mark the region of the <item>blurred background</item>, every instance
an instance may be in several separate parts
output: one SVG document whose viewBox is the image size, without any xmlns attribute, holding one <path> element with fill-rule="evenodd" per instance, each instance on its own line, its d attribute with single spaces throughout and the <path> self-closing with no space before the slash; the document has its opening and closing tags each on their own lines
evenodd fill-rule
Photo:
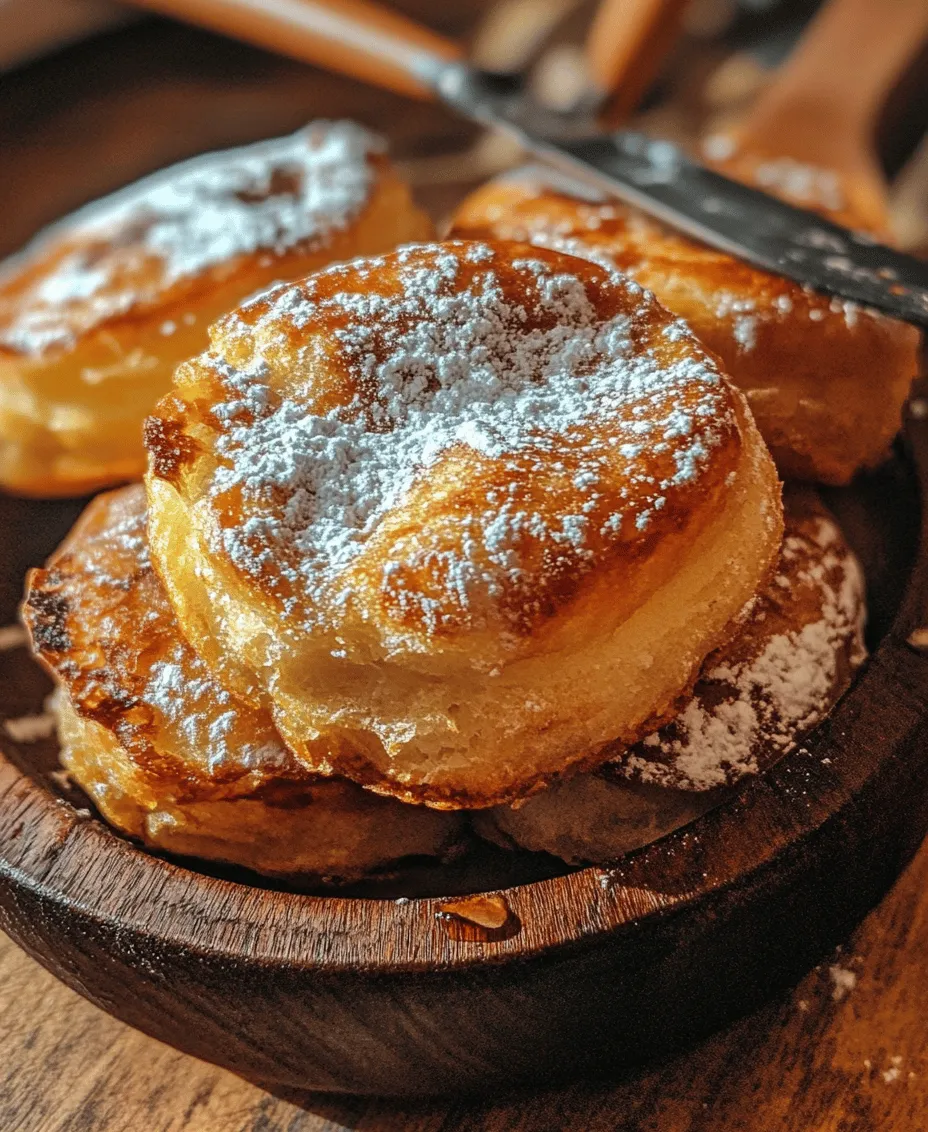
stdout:
<svg viewBox="0 0 928 1132">
<path fill-rule="evenodd" d="M 509 142 L 458 121 L 440 107 L 392 95 L 176 21 L 101 0 L 0 0 L 0 255 L 15 250 L 40 227 L 74 207 L 164 165 L 193 154 L 289 131 L 313 117 L 352 117 L 385 132 L 422 202 L 439 218 L 474 184 L 520 159 Z M 610 106 L 611 121 L 630 120 L 657 135 L 695 146 L 736 126 L 775 76 L 818 6 L 811 0 L 680 0 L 665 5 L 663 28 Z M 391 6 L 466 44 L 473 59 L 485 67 L 529 73 L 535 94 L 550 105 L 567 109 L 589 96 L 589 70 L 583 46 L 597 6 L 586 0 L 394 0 Z M 928 53 L 914 44 L 911 65 L 888 87 L 873 141 L 876 158 L 890 180 L 892 225 L 897 241 L 908 249 L 928 251 Z M 873 0 L 892 19 L 892 2 Z"/>
</svg>

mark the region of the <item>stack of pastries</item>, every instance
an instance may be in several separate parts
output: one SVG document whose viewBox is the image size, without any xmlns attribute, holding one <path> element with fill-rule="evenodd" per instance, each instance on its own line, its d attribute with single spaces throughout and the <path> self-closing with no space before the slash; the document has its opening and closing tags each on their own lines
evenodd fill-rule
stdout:
<svg viewBox="0 0 928 1132">
<path fill-rule="evenodd" d="M 54 674 L 63 763 L 110 823 L 152 848 L 291 878 L 353 879 L 393 868 L 404 858 L 457 853 L 469 838 L 552 853 L 571 863 L 606 863 L 692 819 L 788 752 L 833 707 L 863 659 L 864 585 L 856 560 L 811 486 L 782 487 L 779 476 L 840 483 L 885 454 L 914 368 L 916 343 L 908 328 L 742 267 L 609 205 L 522 180 L 488 186 L 461 207 L 452 240 L 422 242 L 429 229 L 374 138 L 350 125 L 320 124 L 288 140 L 182 165 L 60 227 L 7 269 L 0 290 L 0 364 L 10 367 L 0 408 L 0 476 L 11 489 L 49 493 L 129 479 L 138 471 L 144 422 L 146 481 L 98 496 L 45 568 L 31 572 L 23 613 L 37 653 Z M 181 276 L 169 264 L 180 232 L 212 249 L 200 273 Z M 87 379 L 98 351 L 111 349 L 118 376 Z M 83 423 L 70 432 L 54 427 L 65 403 Z M 221 259 L 216 233 L 224 210 L 231 229 Z M 326 170 L 302 148 L 338 151 Z M 184 334 L 158 331 L 167 316 Z M 869 404 L 847 406 L 849 387 Z"/>
</svg>

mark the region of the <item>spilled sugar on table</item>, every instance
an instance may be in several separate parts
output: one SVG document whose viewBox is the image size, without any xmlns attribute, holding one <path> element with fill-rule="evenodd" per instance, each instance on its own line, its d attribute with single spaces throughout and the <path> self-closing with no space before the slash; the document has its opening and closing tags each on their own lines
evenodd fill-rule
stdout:
<svg viewBox="0 0 928 1132">
<path fill-rule="evenodd" d="M 705 1129 L 919 1129 L 928 1118 L 928 1061 L 923 1052 L 928 939 L 928 850 L 922 851 L 884 902 L 838 953 L 830 954 L 796 989 L 675 1060 L 620 1082 L 578 1085 L 490 1102 L 387 1102 L 267 1093 L 225 1072 L 174 1051 L 108 1017 L 59 983 L 4 939 L 0 948 L 0 1050 L 3 1054 L 0 1128 L 13 1130 L 116 1129 L 521 1129 L 554 1128 Z M 0 192 L 11 247 L 41 222 L 121 181 L 191 151 L 290 128 L 309 116 L 339 113 L 372 119 L 371 103 L 362 89 L 195 34 L 166 27 L 120 33 L 108 44 L 120 57 L 105 79 L 92 79 L 94 44 L 76 59 L 48 60 L 25 86 L 18 75 L 0 91 L 0 138 L 14 175 Z M 389 129 L 403 154 L 404 138 L 429 136 L 436 152 L 460 144 L 459 128 L 438 111 L 383 99 L 372 123 Z M 170 67 L 145 69 L 153 35 L 161 36 Z M 199 112 L 182 132 L 174 128 L 175 110 L 190 103 L 194 95 Z M 83 97 L 69 98 L 67 67 L 80 69 Z M 49 524 L 64 524 L 75 504 L 49 505 Z M 6 523 L 7 554 L 15 557 L 23 543 Z M 5 611 L 18 596 L 9 585 L 2 595 Z M 126 98 L 113 98 L 122 82 Z M 3 579 L 16 577 L 23 561 Z"/>
</svg>

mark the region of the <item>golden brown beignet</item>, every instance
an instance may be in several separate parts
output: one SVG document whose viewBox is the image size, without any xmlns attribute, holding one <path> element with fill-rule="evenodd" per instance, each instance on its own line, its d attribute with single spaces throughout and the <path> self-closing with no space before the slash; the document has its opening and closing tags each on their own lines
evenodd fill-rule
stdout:
<svg viewBox="0 0 928 1132">
<path fill-rule="evenodd" d="M 525 240 L 614 264 L 656 295 L 660 302 L 688 322 L 701 342 L 720 357 L 726 371 L 746 394 L 753 413 L 783 477 L 846 484 L 857 470 L 881 463 L 900 425 L 902 406 L 918 367 L 919 333 L 912 327 L 851 303 L 833 300 L 691 240 L 619 201 L 602 199 L 568 179 L 535 166 L 503 177 L 477 190 L 459 207 L 452 233 L 463 238 L 496 238 Z"/>
<path fill-rule="evenodd" d="M 606 863 L 689 822 L 731 795 L 731 787 L 747 775 L 760 773 L 797 745 L 802 736 L 829 713 L 863 659 L 864 582 L 859 566 L 834 522 L 811 492 L 786 491 L 786 530 L 777 568 L 736 638 L 708 658 L 691 696 L 673 721 L 629 749 L 621 750 L 597 771 L 556 784 L 518 808 L 500 807 L 477 816 L 479 833 L 503 845 L 548 851 L 572 863 Z"/>
<path fill-rule="evenodd" d="M 406 240 L 427 238 L 432 228 L 390 166 L 381 140 L 350 122 L 317 122 L 288 137 L 196 158 L 143 180 L 63 220 L 0 269 L 0 487 L 30 495 L 76 494 L 142 475 L 145 465 L 141 434 L 143 418 L 165 392 L 178 362 L 206 348 L 208 325 L 246 297 L 278 280 L 298 278 L 336 260 L 385 251 Z"/>
<path fill-rule="evenodd" d="M 603 742 L 639 738 L 693 680 L 705 656 L 731 634 L 734 620 L 766 576 L 779 546 L 782 523 L 776 472 L 743 400 L 685 327 L 635 284 L 586 260 L 524 245 L 460 243 L 415 245 L 382 258 L 340 265 L 254 299 L 213 326 L 210 350 L 178 368 L 174 389 L 148 422 L 150 533 L 153 555 L 184 630 L 202 657 L 244 696 L 270 696 L 277 726 L 289 746 L 313 769 L 339 772 L 385 793 L 438 806 L 483 806 L 531 792 L 575 763 L 596 764 Z"/>
<path fill-rule="evenodd" d="M 234 863 L 270 875 L 354 878 L 410 855 L 441 853 L 460 832 L 458 817 L 378 797 L 343 779 L 323 778 L 306 771 L 283 746 L 266 712 L 243 705 L 218 684 L 181 636 L 165 593 L 150 565 L 145 528 L 145 491 L 139 484 L 95 498 L 45 569 L 31 572 L 24 612 L 36 650 L 59 682 L 56 705 L 64 765 L 111 824 L 158 850 Z"/>
</svg>

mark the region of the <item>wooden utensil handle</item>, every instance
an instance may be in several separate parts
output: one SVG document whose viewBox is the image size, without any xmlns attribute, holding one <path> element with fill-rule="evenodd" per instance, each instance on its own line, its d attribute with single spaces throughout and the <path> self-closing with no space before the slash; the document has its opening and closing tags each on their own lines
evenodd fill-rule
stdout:
<svg viewBox="0 0 928 1132">
<path fill-rule="evenodd" d="M 586 40 L 586 54 L 592 82 L 597 89 L 609 95 L 608 117 L 614 124 L 627 117 L 635 108 L 655 77 L 661 64 L 679 36 L 683 13 L 689 0 L 601 0 L 592 20 Z"/>
<path fill-rule="evenodd" d="M 135 0 L 139 5 L 269 49 L 409 96 L 433 98 L 432 91 L 420 75 L 428 69 L 461 56 L 457 44 L 370 0 Z"/>
<path fill-rule="evenodd" d="M 907 61 L 914 56 L 928 32 L 928 0 L 829 0 L 817 15 L 795 51 L 759 101 L 739 134 L 743 146 L 767 150 L 778 147 L 781 137 L 791 143 L 781 149 L 803 159 L 812 159 L 819 148 L 828 150 L 838 137 L 868 140 L 885 97 Z"/>
</svg>

